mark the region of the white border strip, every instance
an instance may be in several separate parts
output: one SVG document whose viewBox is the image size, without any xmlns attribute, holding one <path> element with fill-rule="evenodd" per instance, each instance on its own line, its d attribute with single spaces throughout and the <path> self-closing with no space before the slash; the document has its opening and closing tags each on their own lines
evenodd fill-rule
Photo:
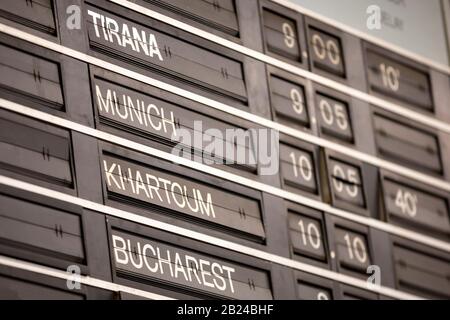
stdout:
<svg viewBox="0 0 450 320">
<path fill-rule="evenodd" d="M 280 256 L 242 245 L 198 232 L 173 225 L 104 205 L 53 190 L 45 188 L 22 181 L 0 175 L 0 184 L 41 195 L 80 206 L 87 209 L 134 222 L 151 227 L 169 232 L 226 249 L 258 258 L 264 260 L 323 277 L 356 287 L 398 299 L 414 300 L 423 298 L 394 289 L 382 286 L 368 285 L 366 281 L 307 264 L 296 261 Z M 82 278 L 94 284 L 108 286 L 116 291 L 123 291 L 130 292 L 130 288 L 104 282 L 100 280 L 94 281 L 87 277 Z M 50 275 L 66 279 L 70 276 L 62 271 L 53 273 L 53 269 L 42 269 L 47 271 Z"/>
<path fill-rule="evenodd" d="M 0 108 L 15 112 L 23 115 L 88 135 L 92 137 L 149 155 L 168 161 L 224 179 L 288 200 L 326 212 L 344 219 L 350 220 L 371 227 L 439 249 L 445 251 L 450 252 L 450 244 L 440 240 L 409 230 L 377 220 L 352 213 L 334 207 L 328 204 L 297 194 L 253 180 L 197 162 L 162 151 L 158 149 L 137 143 L 133 141 L 80 124 L 31 108 L 6 100 L 0 98 Z"/>
<path fill-rule="evenodd" d="M 91 276 L 80 275 L 79 282 L 84 285 L 95 287 L 115 292 L 123 292 L 153 300 L 175 300 L 175 299 L 130 287 L 90 277 Z M 40 274 L 60 279 L 74 281 L 72 274 L 53 268 L 17 259 L 0 255 L 0 265 Z M 75 289 L 73 292 L 77 293 Z"/>
<path fill-rule="evenodd" d="M 362 39 L 394 52 L 407 58 L 428 66 L 446 74 L 450 74 L 450 67 L 444 64 L 433 61 L 433 60 L 405 49 L 397 45 L 392 44 L 386 41 L 366 33 L 335 20 L 303 7 L 288 0 L 269 0 L 273 2 L 322 22 Z"/>
<path fill-rule="evenodd" d="M 170 25 L 183 30 L 210 41 L 229 48 L 235 51 L 279 68 L 291 73 L 333 89 L 355 98 L 377 106 L 381 108 L 446 133 L 450 134 L 450 124 L 439 120 L 433 117 L 425 115 L 402 106 L 353 88 L 346 85 L 295 66 L 257 51 L 245 47 L 241 45 L 187 24 L 126 0 L 108 0 L 111 2 Z"/>
<path fill-rule="evenodd" d="M 0 32 L 4 33 L 68 56 L 73 58 L 122 75 L 186 98 L 238 117 L 278 131 L 293 137 L 354 158 L 380 168 L 388 170 L 412 179 L 446 191 L 450 192 L 450 183 L 441 179 L 436 178 L 391 162 L 333 142 L 293 128 L 278 123 L 205 97 L 138 73 L 89 55 L 47 40 L 6 25 L 0 23 Z"/>
</svg>

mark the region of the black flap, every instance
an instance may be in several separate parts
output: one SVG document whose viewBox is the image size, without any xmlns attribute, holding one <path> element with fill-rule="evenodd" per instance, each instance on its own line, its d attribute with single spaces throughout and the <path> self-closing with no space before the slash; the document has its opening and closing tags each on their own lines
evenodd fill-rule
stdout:
<svg viewBox="0 0 450 320">
<path fill-rule="evenodd" d="M 136 64 L 144 68 L 149 68 L 157 72 L 166 74 L 216 92 L 246 102 L 246 90 L 243 72 L 242 63 L 201 48 L 182 40 L 119 17 L 108 12 L 89 6 L 86 14 L 87 18 L 88 34 L 91 47 L 98 51 L 110 55 L 119 57 L 129 63 Z"/>
<path fill-rule="evenodd" d="M 273 299 L 269 277 L 267 272 L 239 264 L 230 262 L 159 241 L 134 235 L 116 230 L 111 230 L 111 246 L 113 253 L 113 261 L 118 275 L 126 275 L 153 282 L 161 283 L 186 290 L 202 293 L 209 296 L 236 299 Z"/>
<path fill-rule="evenodd" d="M 60 69 L 58 64 L 19 50 L 0 44 L 0 76 L 0 88 L 15 93 L 19 93 L 41 101 L 45 104 L 58 110 L 62 109 L 64 103 L 60 78 Z"/>
<path fill-rule="evenodd" d="M 5 300 L 83 300 L 85 296 L 72 292 L 66 291 L 41 284 L 17 278 L 0 275 L 0 299 Z"/>
<path fill-rule="evenodd" d="M 360 168 L 358 167 L 333 158 L 330 158 L 328 162 L 331 188 L 333 193 L 334 199 L 348 203 L 360 207 L 365 207 L 365 200 Z"/>
<path fill-rule="evenodd" d="M 298 84 L 284 80 L 278 77 L 271 75 L 270 78 L 271 104 L 275 111 L 278 118 L 287 118 L 289 121 L 309 127 L 309 119 L 307 107 L 304 87 Z"/>
<path fill-rule="evenodd" d="M 73 186 L 73 181 L 71 163 L 71 145 L 69 132 L 64 130 L 47 125 L 45 127 L 34 121 L 17 118 L 17 121 L 22 120 L 23 124 L 15 121 L 9 120 L 0 116 L 0 165 L 7 169 L 48 181 L 68 186 Z"/>
<path fill-rule="evenodd" d="M 230 133 L 240 129 L 243 134 L 243 129 L 189 110 L 181 106 L 170 103 L 145 93 L 133 90 L 101 78 L 95 77 L 93 82 L 94 88 L 94 103 L 98 112 L 101 122 L 151 138 L 160 143 L 179 148 L 184 152 L 194 153 L 208 163 L 237 166 L 251 172 L 256 172 L 256 160 L 250 131 L 247 135 L 237 134 L 235 140 L 235 135 Z"/>
<path fill-rule="evenodd" d="M 394 252 L 395 268 L 397 283 L 399 289 L 436 298 L 450 298 L 450 261 L 442 259 L 396 245 L 394 245 Z"/>
<path fill-rule="evenodd" d="M 40 252 L 50 256 L 82 263 L 85 257 L 81 217 L 79 215 L 60 210 L 55 209 L 27 201 L 0 194 L 0 237 L 1 241 L 9 245 L 28 249 L 33 252 Z"/>
<path fill-rule="evenodd" d="M 311 58 L 312 63 L 314 67 L 333 74 L 340 77 L 344 77 L 345 75 L 344 56 L 340 38 L 336 36 L 320 30 L 309 25 L 308 35 L 309 33 L 309 42 Z"/>
<path fill-rule="evenodd" d="M 335 239 L 336 243 L 338 260 L 341 267 L 360 272 L 365 274 L 369 265 L 371 264 L 371 259 L 368 247 L 367 236 L 364 234 L 337 227 L 335 230 Z"/>
<path fill-rule="evenodd" d="M 432 192 L 426 191 L 425 186 L 417 187 L 398 182 L 388 178 L 383 178 L 383 187 L 385 207 L 388 215 L 388 219 L 396 223 L 419 226 L 436 231 L 441 233 L 450 234 L 450 226 L 449 217 L 448 200 L 444 197 Z"/>
<path fill-rule="evenodd" d="M 233 36 L 237 36 L 239 32 L 237 16 L 234 0 L 173 0 L 169 1 L 159 0 L 143 0 L 142 3 L 148 2 L 148 3 L 157 5 L 197 22 L 222 32 L 229 34 Z"/>
<path fill-rule="evenodd" d="M 377 149 L 380 155 L 422 170 L 437 173 L 442 173 L 442 165 L 440 157 L 440 152 L 438 138 L 434 134 L 411 127 L 404 124 L 380 115 L 374 113 L 374 126 Z"/>
<path fill-rule="evenodd" d="M 305 282 L 299 281 L 297 285 L 298 298 L 301 300 L 331 300 L 333 299 L 331 290 L 328 288 L 326 288 L 315 285 Z"/>
<path fill-rule="evenodd" d="M 52 0 L 2 0 L 0 3 L 0 16 L 11 20 L 40 31 L 52 34 L 55 34 L 56 32 Z"/>
<path fill-rule="evenodd" d="M 311 193 L 317 193 L 317 187 L 315 166 L 312 152 L 305 150 L 297 149 L 280 143 L 280 164 L 282 176 L 285 185 L 293 188 Z"/>
<path fill-rule="evenodd" d="M 432 91 L 428 73 L 412 67 L 369 49 L 367 49 L 366 54 L 368 73 L 368 79 L 371 91 L 377 92 L 389 97 L 408 103 L 428 111 L 433 111 Z"/>
<path fill-rule="evenodd" d="M 316 108 L 316 115 L 322 134 L 348 142 L 353 142 L 353 133 L 351 120 L 349 112 L 349 108 L 347 103 L 332 97 L 316 92 L 315 98 Z"/>
<path fill-rule="evenodd" d="M 266 44 L 269 51 L 295 61 L 301 61 L 301 53 L 299 43 L 298 31 L 297 30 L 296 21 L 284 16 L 264 8 L 263 11 L 263 24 Z"/>
<path fill-rule="evenodd" d="M 295 253 L 315 259 L 326 261 L 325 240 L 323 232 L 323 222 L 317 219 L 299 214 L 293 211 L 289 211 L 288 219 L 289 223 L 289 233 L 292 245 Z"/>
<path fill-rule="evenodd" d="M 140 203 L 157 208 L 164 208 L 163 212 L 176 212 L 184 214 L 195 220 L 199 219 L 204 222 L 229 229 L 239 234 L 240 233 L 261 239 L 266 238 L 262 220 L 260 204 L 257 200 L 249 198 L 183 177 L 168 173 L 152 167 L 140 165 L 104 154 L 102 161 L 102 167 L 108 193 L 113 199 L 115 194 L 123 198 L 133 199 Z"/>
</svg>

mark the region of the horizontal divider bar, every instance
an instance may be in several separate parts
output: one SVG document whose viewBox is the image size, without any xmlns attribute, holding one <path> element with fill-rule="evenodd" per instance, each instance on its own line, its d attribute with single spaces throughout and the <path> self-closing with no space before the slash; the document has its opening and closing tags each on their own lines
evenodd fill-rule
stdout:
<svg viewBox="0 0 450 320">
<path fill-rule="evenodd" d="M 0 265 L 44 275 L 65 280 L 74 281 L 73 273 L 68 273 L 61 270 L 46 266 L 1 255 L 0 256 Z M 81 284 L 115 292 L 123 292 L 142 297 L 154 300 L 173 300 L 175 299 L 161 295 L 130 287 L 91 277 L 90 276 L 80 275 L 77 279 Z"/>
</svg>

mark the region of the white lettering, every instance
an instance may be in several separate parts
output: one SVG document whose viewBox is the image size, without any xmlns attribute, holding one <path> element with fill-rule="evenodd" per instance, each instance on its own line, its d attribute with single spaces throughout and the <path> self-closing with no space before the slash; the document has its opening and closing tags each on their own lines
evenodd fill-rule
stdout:
<svg viewBox="0 0 450 320">
<path fill-rule="evenodd" d="M 177 252 L 175 248 L 171 248 L 166 246 L 163 248 L 151 242 L 144 243 L 130 239 L 117 235 L 112 235 L 112 240 L 114 248 L 114 255 L 117 264 L 127 265 L 135 269 L 139 270 L 143 268 L 153 274 L 165 275 L 166 274 L 179 283 L 190 283 L 194 286 L 200 285 L 209 290 L 213 289 L 221 291 L 235 292 L 232 275 L 235 271 L 234 268 L 203 258 L 199 258 L 183 253 Z"/>
<path fill-rule="evenodd" d="M 128 256 L 126 253 L 126 244 L 125 240 L 121 237 L 114 235 L 112 237 L 114 251 L 115 261 L 120 264 L 124 264 L 124 265 L 128 264 Z M 122 258 L 118 256 L 121 254 Z M 119 247 L 119 241 L 121 245 Z"/>
<path fill-rule="evenodd" d="M 151 33 L 146 34 L 145 30 L 139 30 L 136 26 L 131 26 L 131 33 L 130 28 L 126 23 L 119 23 L 114 19 L 89 10 L 87 15 L 91 16 L 94 27 L 96 37 L 100 38 L 99 25 L 103 29 L 104 35 L 106 40 L 112 43 L 116 43 L 124 48 L 128 47 L 133 51 L 141 54 L 141 48 L 143 54 L 152 58 L 157 57 L 161 62 L 163 59 L 155 35 Z"/>
<path fill-rule="evenodd" d="M 106 160 L 103 161 L 104 165 L 104 169 L 108 185 L 111 186 L 112 186 L 112 181 L 114 182 L 115 186 L 117 189 L 121 189 L 121 188 L 117 181 L 115 176 L 114 176 L 113 172 L 116 166 L 115 162 L 111 165 L 109 169 L 108 170 L 108 165 Z"/>
<path fill-rule="evenodd" d="M 156 254 L 156 253 L 153 247 L 149 244 L 145 244 L 142 250 L 142 253 L 144 257 L 144 262 L 146 266 L 151 272 L 156 273 L 158 270 L 158 264 L 155 262 L 153 267 L 150 266 L 148 261 L 149 257 L 147 254 L 147 250 L 150 250 L 152 254 L 153 258 Z"/>
</svg>

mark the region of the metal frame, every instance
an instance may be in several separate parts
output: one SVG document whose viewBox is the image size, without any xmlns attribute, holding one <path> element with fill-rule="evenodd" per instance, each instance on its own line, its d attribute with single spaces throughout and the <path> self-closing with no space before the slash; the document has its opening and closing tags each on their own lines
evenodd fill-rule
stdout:
<svg viewBox="0 0 450 320">
<path fill-rule="evenodd" d="M 289 127 L 233 107 L 199 95 L 138 73 L 69 48 L 46 40 L 0 23 L 0 32 L 6 33 L 29 42 L 35 43 L 76 59 L 107 69 L 120 74 L 173 93 L 223 111 L 244 119 L 254 122 L 262 126 L 276 130 L 298 139 L 335 151 L 381 168 L 395 172 L 399 174 L 432 186 L 448 191 L 450 191 L 450 183 L 402 166 L 356 150 L 298 130 Z M 409 111 L 401 106 L 397 108 Z M 445 125 L 450 131 L 450 125 Z M 421 113 L 417 115 L 424 117 Z"/>
<path fill-rule="evenodd" d="M 33 263 L 0 255 L 0 265 L 12 268 L 48 276 L 68 281 L 74 281 L 73 274 L 46 266 Z M 81 284 L 119 293 L 123 292 L 142 297 L 155 300 L 173 300 L 173 299 L 165 296 L 137 289 L 131 287 L 110 282 L 88 276 L 80 275 L 79 280 Z"/>
<path fill-rule="evenodd" d="M 109 0 L 109 1 L 149 17 L 194 34 L 199 37 L 221 45 L 241 53 L 245 55 L 287 71 L 301 77 L 306 78 L 325 86 L 330 87 L 338 91 L 395 113 L 415 121 L 429 126 L 450 134 L 450 124 L 444 122 L 432 117 L 411 110 L 400 105 L 350 87 L 346 85 L 317 74 L 312 73 L 297 66 L 248 48 L 231 41 L 222 38 L 172 18 L 166 16 L 144 7 L 135 4 L 127 0 Z M 286 6 L 299 12 L 301 12 L 298 6 L 283 0 L 271 0 L 278 3 L 280 2 Z M 412 54 L 406 52 L 406 54 L 398 50 L 392 50 L 410 58 Z M 429 62 L 428 64 L 441 71 L 443 67 L 435 66 L 433 62 Z M 450 75 L 450 68 L 446 68 L 444 72 Z M 318 16 L 309 12 L 307 14 L 313 17 Z M 373 40 L 372 42 L 378 44 L 378 41 Z M 416 60 L 424 62 L 416 57 Z M 340 23 L 338 28 L 345 30 L 344 28 L 340 28 Z M 390 47 L 383 44 L 383 47 Z"/>
<path fill-rule="evenodd" d="M 330 18 L 326 17 L 311 10 L 305 8 L 300 5 L 291 2 L 287 0 L 269 0 L 298 12 L 304 14 L 328 24 L 332 25 L 337 28 L 343 31 L 370 42 L 411 59 L 431 67 L 447 74 L 450 74 L 450 67 L 426 58 L 422 56 L 409 51 L 373 36 L 370 35 Z M 112 1 L 122 1 L 120 0 L 109 0 Z"/>
<path fill-rule="evenodd" d="M 193 161 L 147 146 L 101 131 L 58 117 L 49 115 L 45 113 L 4 99 L 0 99 L 0 107 L 18 113 L 37 119 L 55 124 L 60 126 L 104 141 L 108 141 L 120 146 L 170 161 L 189 168 L 207 173 L 246 186 L 250 186 L 254 189 L 323 211 L 336 216 L 378 229 L 418 242 L 446 251 L 450 251 L 450 244 L 425 235 L 402 228 L 394 226 L 378 220 L 357 215 L 331 206 L 318 200 L 316 200 L 256 181 Z"/>
<path fill-rule="evenodd" d="M 46 197 L 59 200 L 81 206 L 87 209 L 111 216 L 169 232 L 192 239 L 253 257 L 312 274 L 337 281 L 341 283 L 367 290 L 367 282 L 353 277 L 300 262 L 236 243 L 211 236 L 188 229 L 179 227 L 118 209 L 110 207 L 87 200 L 58 192 L 25 182 L 13 179 L 0 175 L 0 184 L 6 185 L 11 187 L 46 196 Z M 37 272 L 41 270 L 47 274 L 64 279 L 68 279 L 68 274 L 63 271 L 57 271 L 44 267 L 42 269 L 34 264 L 22 263 L 17 263 L 17 259 L 12 261 L 5 257 L 5 260 L 0 259 L 0 263 L 7 264 L 32 271 Z M 405 299 L 409 300 L 422 299 L 420 297 L 383 286 L 379 286 L 370 288 L 371 291 L 391 297 L 399 299 Z M 82 278 L 82 283 L 93 281 L 90 283 L 106 286 L 105 281 L 94 279 L 86 276 Z M 131 290 L 127 287 L 123 290 L 107 282 L 114 291 L 124 291 Z"/>
<path fill-rule="evenodd" d="M 76 122 L 65 119 L 67 115 L 60 114 L 56 116 L 5 100 L 0 98 L 0 108 L 1 108 L 73 130 L 75 135 L 109 141 L 128 148 L 164 159 L 170 159 L 179 165 L 244 185 L 251 184 L 255 190 L 264 192 L 269 196 L 274 196 L 310 206 L 329 213 L 333 216 L 347 219 L 380 230 L 446 251 L 450 251 L 450 244 L 400 227 L 391 226 L 383 222 L 353 214 L 314 200 L 259 182 L 214 168 L 175 157 L 171 157 L 168 153 L 92 128 L 93 123 L 79 124 L 76 118 Z M 20 38 L 33 44 L 42 46 L 58 53 L 80 65 L 87 63 L 106 69 L 203 104 L 207 107 L 211 107 L 239 117 L 245 121 L 249 121 L 278 130 L 292 138 L 297 138 L 331 150 L 345 154 L 366 162 L 442 189 L 450 191 L 450 183 L 412 170 L 347 147 L 314 136 L 274 122 L 250 113 L 174 86 L 94 57 L 0 23 L 0 31 L 13 37 Z M 63 198 L 63 202 L 86 206 L 85 208 L 133 221 L 201 241 L 276 263 L 282 266 L 304 271 L 366 290 L 364 281 L 311 266 L 253 248 L 196 232 L 99 204 L 96 198 L 94 201 L 85 200 L 82 194 L 79 198 L 0 175 L 0 184 L 54 198 Z M 371 103 L 370 99 L 379 100 L 377 105 L 383 109 L 387 109 L 398 114 L 404 113 L 410 118 L 419 117 L 415 120 L 441 130 L 446 133 L 450 133 L 450 125 L 434 118 L 420 114 L 336 82 L 300 69 L 306 78 L 345 93 L 350 92 L 354 98 L 361 99 L 361 93 L 365 101 Z M 380 294 L 400 298 L 418 298 L 416 297 L 387 287 L 380 287 L 372 290 Z M 248 56 L 267 63 L 264 59 L 275 60 L 272 65 L 280 64 L 292 70 L 291 65 L 263 55 L 261 59 L 248 54 Z M 132 5 L 130 1 L 109 0 L 114 3 L 123 2 Z M 230 47 L 229 49 L 243 53 Z M 239 46 L 247 50 L 252 50 Z M 285 71 L 289 70 L 281 67 Z M 221 45 L 229 46 L 216 42 Z"/>
<path fill-rule="evenodd" d="M 181 239 L 178 235 L 146 226 L 144 227 L 131 221 L 127 221 L 108 216 L 106 216 L 108 237 L 110 256 L 108 263 L 110 263 L 113 276 L 112 277 L 114 283 L 120 283 L 143 289 L 150 288 L 156 293 L 166 295 L 180 299 L 204 298 L 209 299 L 214 299 L 215 295 L 207 292 L 196 292 L 188 293 L 186 288 L 181 289 L 174 283 L 169 283 L 161 284 L 155 279 L 148 281 L 138 275 L 132 279 L 118 275 L 115 263 L 112 243 L 110 239 L 113 229 L 140 237 L 160 242 L 181 250 L 186 250 L 210 257 L 212 259 L 217 258 L 235 264 L 265 272 L 271 284 L 273 299 L 280 299 L 276 294 L 275 289 L 282 289 L 288 280 L 274 282 L 271 277 L 279 266 L 268 262 L 264 260 L 256 259 L 252 256 L 244 255 L 241 252 L 229 251 L 225 248 L 217 247 L 211 244 L 206 245 L 196 239 L 187 238 Z"/>
</svg>

